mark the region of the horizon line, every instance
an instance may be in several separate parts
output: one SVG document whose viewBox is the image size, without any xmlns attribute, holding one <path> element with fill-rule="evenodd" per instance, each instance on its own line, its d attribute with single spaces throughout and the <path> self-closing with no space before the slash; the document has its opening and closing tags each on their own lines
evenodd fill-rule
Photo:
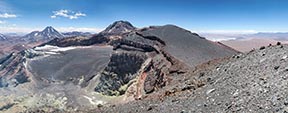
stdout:
<svg viewBox="0 0 288 113">
<path fill-rule="evenodd" d="M 265 33 L 288 33 L 288 29 L 287 31 L 281 30 L 266 31 L 250 30 L 196 30 L 184 28 L 185 29 L 190 31 L 194 33 L 203 34 L 248 34 Z M 41 28 L 35 28 L 21 27 L 17 27 L 14 26 L 10 27 L 0 27 L 1 34 L 7 34 L 12 33 L 21 34 L 30 33 L 34 31 L 41 31 L 47 27 L 49 27 L 48 26 Z M 71 32 L 76 31 L 83 32 L 98 33 L 104 30 L 106 28 L 88 27 L 55 27 L 51 26 L 54 28 L 58 31 L 61 32 Z M 145 28 L 143 27 L 138 27 L 141 28 Z M 181 28 L 183 28 L 182 26 Z"/>
</svg>

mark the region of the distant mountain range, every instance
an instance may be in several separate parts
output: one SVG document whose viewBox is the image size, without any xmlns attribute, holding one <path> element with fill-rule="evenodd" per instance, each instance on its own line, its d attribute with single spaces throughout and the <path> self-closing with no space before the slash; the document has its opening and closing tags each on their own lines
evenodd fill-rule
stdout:
<svg viewBox="0 0 288 113">
<path fill-rule="evenodd" d="M 21 38 L 25 40 L 30 42 L 47 41 L 51 40 L 55 38 L 62 38 L 69 37 L 84 36 L 88 36 L 92 34 L 88 32 L 81 32 L 77 31 L 67 32 L 61 33 L 55 29 L 51 26 L 49 26 L 44 29 L 45 30 L 39 31 L 34 31 L 22 37 Z"/>
<path fill-rule="evenodd" d="M 10 33 L 0 34 L 0 58 L 13 52 L 17 53 L 23 50 L 31 48 L 42 43 L 47 42 L 56 38 L 58 39 L 76 37 L 80 36 L 84 37 L 88 37 L 92 36 L 92 34 L 88 32 L 80 32 L 76 31 L 70 32 L 61 33 L 52 27 L 50 25 L 43 30 L 41 31 L 34 31 L 28 34 Z"/>
<path fill-rule="evenodd" d="M 93 35 L 89 32 L 81 32 L 77 31 L 73 31 L 71 32 L 67 32 L 61 33 L 66 37 L 71 37 L 82 36 L 86 36 Z"/>
<path fill-rule="evenodd" d="M 39 31 L 34 31 L 28 34 L 23 37 L 21 37 L 25 40 L 31 41 L 34 42 L 38 41 L 51 40 L 55 38 L 64 38 L 64 35 L 59 32 L 52 27 L 53 26 L 49 26 L 44 29 L 45 30 Z"/>
</svg>

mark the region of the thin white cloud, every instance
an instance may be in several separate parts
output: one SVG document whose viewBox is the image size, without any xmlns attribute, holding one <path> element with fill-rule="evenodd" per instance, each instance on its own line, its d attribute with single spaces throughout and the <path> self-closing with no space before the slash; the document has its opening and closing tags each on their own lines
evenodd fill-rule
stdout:
<svg viewBox="0 0 288 113">
<path fill-rule="evenodd" d="M 3 14 L 0 14 L 0 18 L 16 18 L 18 16 L 14 14 L 5 13 L 1 13 Z"/>
<path fill-rule="evenodd" d="M 5 24 L 7 22 L 0 20 L 0 24 Z"/>
<path fill-rule="evenodd" d="M 80 17 L 84 17 L 87 15 L 85 14 L 80 12 L 76 12 L 62 9 L 63 10 L 53 11 L 53 15 L 49 17 L 53 19 L 54 19 L 58 17 L 63 17 L 71 19 L 78 19 Z"/>
</svg>

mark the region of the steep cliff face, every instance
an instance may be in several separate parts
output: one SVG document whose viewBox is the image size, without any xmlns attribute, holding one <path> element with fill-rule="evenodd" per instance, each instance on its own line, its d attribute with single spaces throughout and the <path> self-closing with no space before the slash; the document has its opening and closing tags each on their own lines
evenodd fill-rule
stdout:
<svg viewBox="0 0 288 113">
<path fill-rule="evenodd" d="M 100 79 L 100 83 L 96 86 L 95 91 L 99 92 L 103 92 L 103 94 L 112 95 L 123 95 L 125 92 L 127 90 L 122 88 L 126 85 L 129 85 L 129 82 L 139 75 L 137 73 L 146 59 L 148 57 L 144 54 L 146 53 L 136 52 L 119 52 L 117 51 L 111 56 L 110 61 L 108 65 L 101 74 Z"/>
<path fill-rule="evenodd" d="M 20 84 L 27 82 L 31 81 L 30 80 L 29 78 L 30 74 L 27 70 L 26 67 L 26 57 L 29 57 L 27 53 L 26 55 L 24 51 L 20 53 L 22 54 L 18 54 L 12 53 L 9 55 L 1 59 L 0 60 L 0 88 L 2 87 L 6 87 L 13 86 L 15 87 Z"/>
</svg>

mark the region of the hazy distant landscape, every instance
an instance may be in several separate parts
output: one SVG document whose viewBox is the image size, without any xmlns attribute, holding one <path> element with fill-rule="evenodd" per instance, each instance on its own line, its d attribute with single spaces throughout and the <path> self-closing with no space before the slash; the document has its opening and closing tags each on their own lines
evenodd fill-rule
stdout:
<svg viewBox="0 0 288 113">
<path fill-rule="evenodd" d="M 219 34 L 213 33 L 201 33 L 200 35 L 207 38 L 208 39 L 213 41 L 220 42 L 237 50 L 243 52 L 247 52 L 253 49 L 256 49 L 261 47 L 262 46 L 267 46 L 270 44 L 274 45 L 278 42 L 285 44 L 288 42 L 288 33 L 282 32 L 284 33 L 265 33 L 259 32 L 261 33 L 239 34 L 225 34 L 217 33 Z"/>
</svg>

